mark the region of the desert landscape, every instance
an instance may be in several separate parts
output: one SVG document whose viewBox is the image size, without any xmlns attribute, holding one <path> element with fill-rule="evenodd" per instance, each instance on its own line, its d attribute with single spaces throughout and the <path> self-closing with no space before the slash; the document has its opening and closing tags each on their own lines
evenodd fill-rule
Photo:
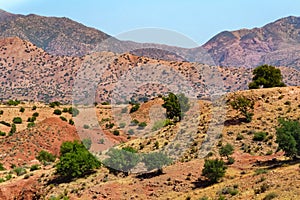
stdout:
<svg viewBox="0 0 300 200">
<path fill-rule="evenodd" d="M 300 35 L 300 17 L 287 16 L 258 28 L 221 32 L 199 47 L 188 48 L 156 43 L 140 43 L 135 41 L 123 40 L 65 17 L 48 17 L 35 14 L 14 14 L 0 9 L 0 183 L 0 200 L 38 200 L 109 199 L 113 200 L 146 199 L 222 200 L 227 199 L 299 199 L 300 195 L 300 88 L 299 55 Z"/>
</svg>

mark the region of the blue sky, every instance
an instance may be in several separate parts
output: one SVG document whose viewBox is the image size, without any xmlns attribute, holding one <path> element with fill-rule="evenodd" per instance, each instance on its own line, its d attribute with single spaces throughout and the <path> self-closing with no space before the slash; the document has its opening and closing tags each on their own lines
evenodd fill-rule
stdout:
<svg viewBox="0 0 300 200">
<path fill-rule="evenodd" d="M 249 28 L 260 27 L 279 18 L 292 15 L 296 16 L 300 16 L 300 1 L 292 0 L 192 0 L 111 0 L 0 0 L 0 8 L 13 13 L 24 14 L 32 13 L 47 16 L 52 16 L 67 17 L 91 27 L 94 27 L 109 34 L 114 36 L 131 30 L 152 27 L 174 31 L 178 32 L 194 41 L 200 45 L 204 43 L 219 32 L 226 30 L 234 30 L 244 28 Z"/>
</svg>

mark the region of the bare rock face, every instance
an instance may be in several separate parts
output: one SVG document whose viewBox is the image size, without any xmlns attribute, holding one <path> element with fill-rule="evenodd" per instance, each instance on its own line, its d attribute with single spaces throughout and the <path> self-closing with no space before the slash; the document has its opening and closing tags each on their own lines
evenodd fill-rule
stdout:
<svg viewBox="0 0 300 200">
<path fill-rule="evenodd" d="M 250 30 L 246 29 L 239 30 L 230 32 L 226 31 L 220 33 L 214 37 L 202 46 L 212 55 L 216 64 L 223 66 L 238 66 L 255 67 L 264 63 L 280 66 L 296 66 L 299 64 L 300 48 L 300 17 L 286 17 L 269 24 L 268 24 L 261 28 L 255 28 Z"/>
</svg>

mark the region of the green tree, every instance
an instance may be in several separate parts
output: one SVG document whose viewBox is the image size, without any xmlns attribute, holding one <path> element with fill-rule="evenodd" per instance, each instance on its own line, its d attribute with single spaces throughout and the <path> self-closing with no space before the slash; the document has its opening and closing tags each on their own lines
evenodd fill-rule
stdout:
<svg viewBox="0 0 300 200">
<path fill-rule="evenodd" d="M 251 122 L 253 116 L 254 102 L 246 97 L 242 95 L 237 95 L 239 96 L 235 96 L 233 100 L 229 103 L 233 109 L 237 110 L 238 111 L 245 117 L 246 121 L 247 122 Z"/>
<path fill-rule="evenodd" d="M 202 175 L 209 179 L 211 183 L 215 183 L 219 181 L 220 179 L 220 178 L 224 177 L 227 168 L 223 160 L 213 159 L 215 160 L 206 159 L 205 162 L 204 167 L 202 171 Z"/>
<path fill-rule="evenodd" d="M 101 166 L 101 163 L 87 150 L 83 144 L 78 142 L 79 141 L 76 141 L 72 142 L 65 142 L 61 145 L 60 152 L 60 158 L 59 162 L 55 165 L 56 169 L 56 173 L 60 175 L 62 177 L 67 179 L 71 179 L 81 177 L 85 175 L 95 169 Z"/>
<path fill-rule="evenodd" d="M 107 154 L 110 157 L 103 161 L 103 164 L 107 166 L 111 172 L 117 174 L 121 172 L 123 172 L 127 176 L 131 169 L 132 169 L 136 166 L 140 159 L 138 155 L 134 150 L 134 152 L 126 147 L 122 149 L 117 149 L 113 148 L 108 151 Z"/>
<path fill-rule="evenodd" d="M 142 160 L 142 161 L 145 165 L 148 171 L 150 171 L 156 169 L 161 172 L 162 172 L 162 170 L 163 166 L 167 166 L 167 165 L 171 164 L 172 160 L 167 156 L 164 154 L 160 152 L 154 152 L 152 153 L 144 154 Z"/>
<path fill-rule="evenodd" d="M 300 153 L 300 125 L 299 121 L 298 121 L 279 119 L 279 123 L 280 125 L 276 130 L 276 134 L 277 138 L 276 141 L 278 144 L 278 148 L 284 151 L 286 156 L 293 158 L 299 157 Z"/>
<path fill-rule="evenodd" d="M 18 124 L 22 124 L 22 118 L 18 117 L 14 117 L 16 118 L 13 118 L 13 123 Z"/>
<path fill-rule="evenodd" d="M 188 98 L 183 94 L 180 94 L 176 95 L 172 93 L 169 93 L 167 97 L 163 97 L 164 103 L 162 106 L 165 108 L 166 108 L 166 114 L 168 119 L 172 119 L 176 121 L 180 121 L 182 118 L 185 112 L 186 112 L 189 110 L 190 106 Z"/>
<path fill-rule="evenodd" d="M 228 156 L 233 154 L 234 150 L 234 148 L 231 144 L 227 143 L 226 145 L 221 147 L 219 150 L 219 154 L 222 156 L 226 156 L 228 159 Z"/>
<path fill-rule="evenodd" d="M 11 125 L 11 128 L 9 132 L 9 136 L 13 135 L 17 130 L 16 131 L 16 126 L 13 122 Z"/>
<path fill-rule="evenodd" d="M 90 138 L 84 138 L 82 141 L 83 144 L 86 148 L 88 150 L 91 148 L 92 142 Z"/>
<path fill-rule="evenodd" d="M 254 76 L 252 81 L 249 85 L 249 89 L 257 89 L 261 87 L 265 88 L 278 87 L 284 87 L 285 85 L 282 81 L 282 77 L 280 69 L 275 68 L 274 66 L 266 65 L 261 65 L 254 69 L 253 74 Z"/>
</svg>

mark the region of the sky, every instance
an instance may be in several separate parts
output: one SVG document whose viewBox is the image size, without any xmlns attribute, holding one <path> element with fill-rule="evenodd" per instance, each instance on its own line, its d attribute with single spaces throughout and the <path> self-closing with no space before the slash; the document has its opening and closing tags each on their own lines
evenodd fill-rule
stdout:
<svg viewBox="0 0 300 200">
<path fill-rule="evenodd" d="M 283 17 L 290 16 L 300 16 L 300 1 L 296 0 L 0 0 L 0 8 L 6 11 L 17 14 L 36 14 L 46 16 L 68 17 L 85 25 L 96 28 L 108 34 L 122 39 L 133 40 L 140 42 L 156 42 L 153 35 L 157 35 L 157 30 L 164 30 L 161 43 L 187 47 L 202 45 L 215 35 L 226 30 L 235 30 L 243 28 L 250 28 L 259 27 Z M 185 37 L 189 42 L 178 43 L 174 42 L 176 34 L 180 36 L 183 42 Z M 145 32 L 135 30 L 152 30 L 152 27 L 154 31 Z"/>
</svg>

